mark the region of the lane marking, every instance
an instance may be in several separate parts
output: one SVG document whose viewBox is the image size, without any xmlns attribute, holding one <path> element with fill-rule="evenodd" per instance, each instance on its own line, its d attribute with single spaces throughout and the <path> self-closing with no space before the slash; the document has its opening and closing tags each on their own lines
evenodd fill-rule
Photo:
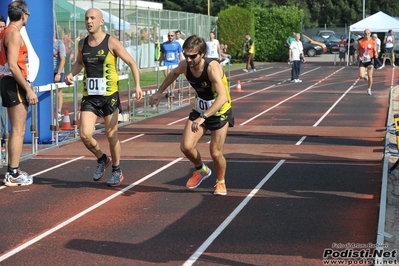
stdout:
<svg viewBox="0 0 399 266">
<path fill-rule="evenodd" d="M 46 231 L 23 244 L 7 252 L 0 256 L 0 262 L 12 256 L 28 247 L 46 237 L 80 218 L 108 202 L 127 191 L 137 185 L 143 182 L 153 176 L 173 165 L 183 159 L 183 157 L 180 157 L 158 169 L 137 181 L 133 183 L 121 190 L 104 199 L 70 218 L 56 226 Z"/>
<path fill-rule="evenodd" d="M 240 212 L 270 178 L 281 166 L 285 160 L 280 160 L 273 168 L 260 182 L 245 198 L 234 210 L 206 240 L 191 256 L 182 266 L 189 266 L 193 264 L 202 254 L 212 243 L 216 238 L 231 222 Z"/>
<path fill-rule="evenodd" d="M 122 141 L 120 141 L 120 143 L 124 143 L 137 138 L 144 136 L 146 134 L 140 134 L 135 136 Z"/>
<path fill-rule="evenodd" d="M 348 93 L 352 90 L 359 80 L 358 78 L 341 96 L 341 97 L 337 99 L 337 100 L 325 113 L 313 126 L 313 127 L 317 127 L 322 121 L 335 107 Z"/>
</svg>

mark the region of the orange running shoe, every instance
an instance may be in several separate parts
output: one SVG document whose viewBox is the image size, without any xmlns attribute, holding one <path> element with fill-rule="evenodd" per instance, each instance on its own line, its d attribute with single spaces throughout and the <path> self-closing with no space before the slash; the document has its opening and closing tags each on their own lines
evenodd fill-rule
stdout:
<svg viewBox="0 0 399 266">
<path fill-rule="evenodd" d="M 226 188 L 225 183 L 217 182 L 215 186 L 214 186 L 215 188 L 214 195 L 227 195 L 227 191 Z"/>
<path fill-rule="evenodd" d="M 212 172 L 210 168 L 208 166 L 206 170 L 206 171 L 202 173 L 197 172 L 199 171 L 194 171 L 194 172 L 191 178 L 187 181 L 186 185 L 189 189 L 193 189 L 199 186 L 203 180 L 204 180 L 210 176 Z"/>
</svg>

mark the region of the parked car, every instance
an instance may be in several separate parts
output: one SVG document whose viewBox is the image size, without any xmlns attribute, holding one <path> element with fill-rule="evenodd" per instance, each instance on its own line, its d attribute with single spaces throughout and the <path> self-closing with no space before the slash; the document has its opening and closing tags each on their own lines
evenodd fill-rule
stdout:
<svg viewBox="0 0 399 266">
<path fill-rule="evenodd" d="M 320 31 L 316 34 L 322 37 L 327 39 L 329 36 L 335 34 L 335 32 L 331 30 L 324 30 Z"/>
<path fill-rule="evenodd" d="M 323 54 L 324 53 L 327 52 L 327 48 L 325 44 L 321 42 L 316 41 L 311 38 L 305 34 L 302 34 L 301 39 L 302 42 L 305 47 L 306 42 L 307 43 L 309 43 L 320 46 Z M 319 53 L 314 53 L 312 52 L 317 52 L 317 49 L 316 51 L 314 46 L 312 50 L 311 48 L 309 51 L 310 54 L 308 54 L 304 51 L 308 56 L 314 56 Z"/>
<path fill-rule="evenodd" d="M 324 43 L 326 42 L 326 38 L 322 37 L 318 35 L 312 35 L 311 38 L 312 39 L 315 41 L 322 42 L 320 43 Z"/>
<path fill-rule="evenodd" d="M 319 45 L 308 42 L 307 43 L 303 43 L 304 54 L 307 56 L 312 57 L 323 54 L 323 47 L 322 47 Z"/>
</svg>

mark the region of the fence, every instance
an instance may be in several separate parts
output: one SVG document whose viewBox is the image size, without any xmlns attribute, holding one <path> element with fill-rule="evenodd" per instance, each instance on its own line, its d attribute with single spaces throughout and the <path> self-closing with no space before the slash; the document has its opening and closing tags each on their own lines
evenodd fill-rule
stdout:
<svg viewBox="0 0 399 266">
<path fill-rule="evenodd" d="M 127 5 L 125 0 L 103 1 L 92 0 L 80 1 L 54 0 L 54 11 L 56 34 L 58 38 L 62 39 L 70 37 L 71 40 L 68 45 L 67 52 L 67 58 L 66 73 L 70 69 L 71 65 L 75 59 L 75 54 L 78 41 L 85 36 L 86 32 L 85 23 L 85 13 L 88 8 L 93 7 L 101 9 L 103 13 L 104 23 L 103 30 L 114 36 L 120 40 L 141 69 L 146 68 L 155 67 L 158 55 L 159 44 L 167 40 L 167 34 L 169 30 L 180 30 L 183 39 L 191 35 L 195 34 L 206 39 L 210 31 L 216 29 L 216 25 L 217 17 L 190 13 L 166 10 L 162 10 L 162 5 L 158 3 L 148 3 L 148 7 L 137 6 L 140 1 L 128 1 Z M 119 62 L 119 70 L 126 68 L 125 63 Z"/>
</svg>

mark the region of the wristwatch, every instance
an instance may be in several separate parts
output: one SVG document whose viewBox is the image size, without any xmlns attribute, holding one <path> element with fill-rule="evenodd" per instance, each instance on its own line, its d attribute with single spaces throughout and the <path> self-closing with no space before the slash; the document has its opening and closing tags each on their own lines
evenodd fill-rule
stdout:
<svg viewBox="0 0 399 266">
<path fill-rule="evenodd" d="M 200 113 L 200 117 L 206 119 L 208 118 L 204 113 Z"/>
</svg>

